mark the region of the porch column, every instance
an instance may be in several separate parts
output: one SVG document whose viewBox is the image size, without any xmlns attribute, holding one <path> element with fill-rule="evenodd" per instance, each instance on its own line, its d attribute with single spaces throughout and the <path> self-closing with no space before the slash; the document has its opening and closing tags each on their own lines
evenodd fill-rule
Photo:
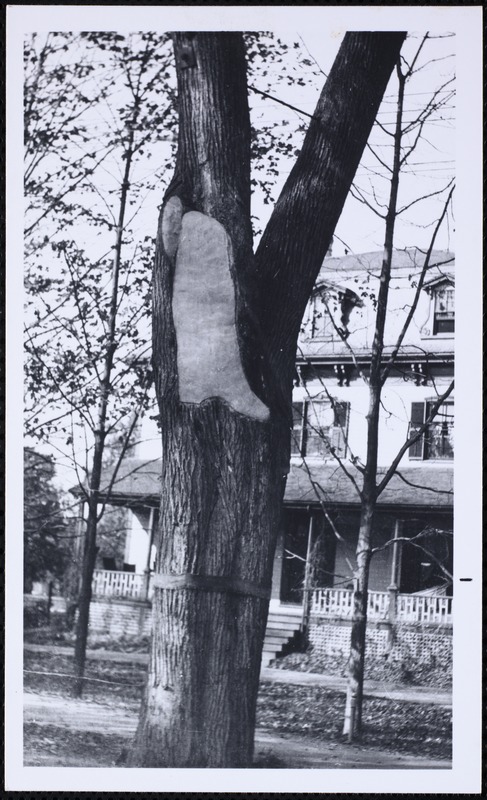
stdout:
<svg viewBox="0 0 487 800">
<path fill-rule="evenodd" d="M 309 510 L 310 515 L 309 522 L 307 547 L 304 582 L 303 593 L 303 603 L 302 626 L 303 630 L 307 629 L 309 621 L 310 608 L 311 602 L 311 588 L 310 584 L 311 572 L 311 556 L 313 543 L 314 517 L 310 509 Z"/>
<path fill-rule="evenodd" d="M 148 599 L 149 587 L 151 570 L 150 567 L 152 545 L 153 541 L 155 509 L 152 507 L 150 510 L 149 520 L 148 541 L 148 547 L 146 565 L 144 572 L 143 590 L 142 593 L 143 599 L 147 601 Z"/>
<path fill-rule="evenodd" d="M 394 540 L 392 546 L 391 582 L 388 588 L 389 596 L 389 622 L 393 625 L 396 619 L 397 597 L 399 589 L 399 574 L 401 550 L 401 542 L 397 540 L 402 537 L 403 527 L 403 519 L 396 519 L 394 527 Z"/>
</svg>

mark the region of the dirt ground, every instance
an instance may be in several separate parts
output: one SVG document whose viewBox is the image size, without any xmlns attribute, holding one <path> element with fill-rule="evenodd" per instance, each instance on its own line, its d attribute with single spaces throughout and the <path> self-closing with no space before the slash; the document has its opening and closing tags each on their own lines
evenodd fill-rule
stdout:
<svg viewBox="0 0 487 800">
<path fill-rule="evenodd" d="M 105 767 L 124 767 L 124 755 L 135 731 L 138 709 L 135 703 L 117 707 L 112 704 L 27 692 L 24 696 L 24 720 L 26 727 L 24 766 Z M 448 768 L 450 762 L 387 752 L 371 747 L 365 749 L 359 745 L 334 742 L 313 742 L 306 738 L 288 734 L 271 733 L 257 729 L 254 767 L 259 768 L 413 768 L 417 769 Z"/>
<path fill-rule="evenodd" d="M 349 745 L 341 734 L 343 722 L 344 692 L 343 680 L 328 676 L 277 670 L 263 670 L 257 705 L 257 726 L 254 768 L 301 768 L 448 769 L 451 764 L 451 697 L 448 693 L 367 682 L 363 716 L 363 734 L 360 741 Z M 24 654 L 24 766 L 122 767 L 135 730 L 146 671 L 147 655 L 89 649 L 83 700 L 71 698 L 72 668 L 72 648 L 26 643 Z"/>
</svg>

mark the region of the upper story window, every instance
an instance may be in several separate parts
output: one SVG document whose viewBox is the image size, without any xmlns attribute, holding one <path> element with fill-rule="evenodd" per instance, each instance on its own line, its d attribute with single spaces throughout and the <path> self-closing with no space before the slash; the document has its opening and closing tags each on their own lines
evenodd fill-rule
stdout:
<svg viewBox="0 0 487 800">
<path fill-rule="evenodd" d="M 449 460 L 454 458 L 454 401 L 446 401 L 440 407 L 435 417 L 428 425 L 421 437 L 409 448 L 409 459 L 428 460 Z M 409 436 L 420 428 L 429 417 L 435 400 L 418 403 L 412 403 Z"/>
<path fill-rule="evenodd" d="M 293 403 L 293 425 L 291 447 L 291 454 L 301 456 L 312 456 L 326 458 L 332 457 L 333 453 L 343 458 L 346 454 L 350 403 L 327 399 L 313 400 L 309 399 L 301 402 Z"/>
<path fill-rule="evenodd" d="M 454 287 L 445 285 L 436 289 L 433 294 L 434 304 L 433 335 L 444 333 L 454 333 Z"/>
<path fill-rule="evenodd" d="M 428 317 L 422 326 L 421 331 L 421 336 L 428 338 L 434 336 L 440 336 L 451 337 L 455 329 L 455 314 L 454 310 L 455 292 L 454 281 L 451 276 L 443 276 L 434 280 L 424 287 L 430 298 Z"/>
</svg>

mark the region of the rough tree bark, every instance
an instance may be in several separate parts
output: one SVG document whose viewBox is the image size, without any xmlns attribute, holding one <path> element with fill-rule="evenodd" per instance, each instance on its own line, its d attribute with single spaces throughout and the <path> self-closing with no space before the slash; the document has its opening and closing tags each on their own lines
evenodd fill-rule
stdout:
<svg viewBox="0 0 487 800">
<path fill-rule="evenodd" d="M 286 184 L 254 259 L 250 221 L 250 135 L 243 40 L 239 33 L 174 34 L 180 108 L 179 143 L 175 176 L 165 196 L 159 224 L 154 273 L 154 370 L 161 422 L 163 455 L 161 509 L 154 580 L 153 633 L 147 686 L 130 764 L 147 767 L 244 767 L 252 764 L 255 711 L 277 528 L 289 459 L 292 380 L 297 337 L 307 298 L 317 275 L 405 34 L 348 34 L 321 97 L 297 163 Z"/>
</svg>

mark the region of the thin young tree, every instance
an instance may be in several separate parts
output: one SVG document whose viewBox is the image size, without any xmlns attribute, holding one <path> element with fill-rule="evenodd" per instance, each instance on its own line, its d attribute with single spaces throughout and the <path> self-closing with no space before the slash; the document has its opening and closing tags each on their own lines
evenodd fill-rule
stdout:
<svg viewBox="0 0 487 800">
<path fill-rule="evenodd" d="M 404 100 L 407 83 L 414 74 L 421 53 L 428 40 L 428 33 L 422 40 L 409 65 L 399 59 L 396 68 L 398 87 L 395 129 L 393 135 L 393 154 L 390 183 L 390 191 L 385 218 L 384 252 L 380 277 L 374 335 L 368 374 L 369 404 L 367 416 L 367 435 L 366 458 L 362 476 L 360 521 L 356 553 L 356 571 L 354 577 L 353 609 L 344 732 L 352 738 L 361 731 L 362 718 L 369 568 L 373 544 L 373 523 L 378 499 L 395 473 L 405 453 L 423 435 L 454 388 L 453 380 L 432 406 L 427 419 L 404 444 L 384 475 L 378 479 L 379 420 L 383 387 L 394 365 L 418 304 L 419 297 L 431 265 L 431 257 L 437 235 L 450 207 L 453 191 L 451 183 L 440 191 L 447 194 L 442 211 L 435 226 L 418 281 L 414 298 L 395 346 L 389 357 L 384 357 L 384 340 L 394 243 L 395 224 L 399 215 L 427 197 L 418 197 L 402 206 L 398 203 L 401 171 L 406 167 L 420 140 L 427 122 L 447 100 L 441 93 L 443 85 L 436 91 L 413 122 L 404 122 Z M 375 212 L 381 215 L 381 211 L 376 207 Z"/>
<path fill-rule="evenodd" d="M 141 412 L 146 405 L 151 373 L 137 367 L 148 321 L 148 244 L 134 242 L 133 222 L 149 184 L 136 171 L 145 148 L 170 129 L 173 107 L 168 74 L 167 38 L 148 33 L 130 37 L 84 33 L 75 40 L 87 59 L 95 54 L 110 61 L 108 72 L 111 88 L 89 105 L 97 117 L 89 132 L 104 152 L 114 151 L 121 175 L 104 194 L 90 162 L 78 164 L 77 200 L 67 208 L 65 187 L 57 172 L 43 185 L 35 169 L 31 174 L 37 217 L 27 228 L 28 243 L 33 243 L 27 276 L 32 322 L 26 326 L 27 390 L 33 400 L 32 412 L 27 418 L 27 431 L 56 447 L 56 433 L 64 436 L 62 454 L 71 461 L 87 511 L 84 536 L 76 634 L 74 695 L 82 695 L 92 582 L 97 550 L 97 528 Z M 47 278 L 35 268 L 47 255 L 36 247 L 39 225 L 55 228 L 63 217 L 66 239 L 55 235 L 49 248 L 62 265 L 56 269 L 51 262 Z M 101 499 L 102 473 L 106 446 L 115 435 L 123 435 L 118 462 Z M 77 99 L 85 72 L 77 64 L 60 75 L 69 75 L 65 92 Z M 30 118 L 47 124 L 48 118 L 37 110 L 50 107 L 45 97 L 35 102 L 40 79 L 31 91 Z M 42 158 L 33 163 L 45 178 L 45 167 L 60 157 L 53 149 L 57 140 L 51 137 Z M 90 240 L 99 229 L 105 253 L 95 260 Z M 69 161 L 80 144 L 74 142 L 61 153 L 61 161 Z M 45 407 L 40 406 L 38 393 L 42 386 L 46 399 Z M 80 434 L 85 440 L 81 461 L 78 454 Z M 167 88 L 165 102 L 161 102 L 161 84 Z M 121 93 L 120 100 L 113 99 L 114 87 Z M 43 64 L 44 74 L 49 63 L 47 52 Z M 88 139 L 88 128 L 83 128 L 82 138 Z M 155 86 L 160 102 L 154 103 Z"/>
<path fill-rule="evenodd" d="M 355 559 L 352 571 L 353 585 L 353 605 L 346 705 L 343 731 L 351 741 L 361 732 L 366 639 L 369 576 L 371 560 L 376 549 L 374 539 L 374 525 L 379 498 L 395 474 L 400 474 L 400 463 L 410 448 L 427 433 L 442 405 L 453 392 L 453 380 L 443 392 L 437 391 L 437 400 L 430 407 L 427 419 L 411 432 L 386 470 L 379 469 L 378 455 L 381 432 L 380 417 L 384 403 L 383 390 L 391 371 L 395 369 L 419 302 L 425 282 L 431 270 L 443 266 L 434 259 L 435 242 L 451 208 L 453 189 L 452 180 L 439 189 L 417 194 L 410 200 L 399 203 L 400 184 L 407 170 L 414 170 L 411 159 L 428 133 L 428 123 L 439 120 L 453 97 L 451 75 L 426 98 L 413 118 L 405 103 L 407 90 L 418 72 L 426 66 L 421 58 L 430 38 L 427 33 L 415 50 L 409 64 L 401 53 L 396 65 L 397 95 L 395 120 L 393 132 L 378 122 L 382 131 L 392 142 L 392 156 L 389 164 L 388 154 L 369 147 L 377 163 L 385 170 L 389 186 L 389 195 L 385 202 L 381 200 L 377 185 L 366 191 L 354 183 L 351 194 L 384 222 L 384 247 L 377 294 L 374 298 L 375 316 L 370 361 L 367 367 L 362 366 L 348 339 L 348 332 L 335 318 L 335 309 L 325 300 L 326 313 L 338 336 L 348 349 L 356 370 L 368 386 L 369 404 L 366 419 L 366 453 L 363 465 L 351 452 L 347 461 L 332 446 L 329 450 L 352 483 L 360 504 L 360 517 Z M 385 334 L 389 303 L 396 223 L 399 217 L 413 207 L 433 197 L 438 198 L 443 204 L 437 220 L 433 222 L 433 231 L 411 290 L 412 299 L 403 313 L 404 320 L 392 351 L 385 352 Z M 313 479 L 312 470 L 303 460 L 325 515 L 330 519 L 323 497 L 323 489 Z M 426 548 L 425 531 L 415 539 L 415 546 Z M 332 405 L 336 402 L 323 383 L 323 389 Z M 359 473 L 349 471 L 351 461 Z M 393 545 L 393 539 L 385 545 Z"/>
<path fill-rule="evenodd" d="M 178 82 L 179 126 L 178 156 L 174 176 L 164 198 L 159 225 L 154 269 L 153 364 L 163 443 L 162 490 L 154 580 L 153 627 L 149 673 L 130 764 L 148 767 L 238 767 L 251 765 L 260 661 L 267 614 L 273 555 L 286 474 L 289 468 L 291 399 L 297 338 L 306 303 L 323 260 L 405 35 L 401 33 L 347 33 L 319 100 L 300 153 L 253 257 L 250 218 L 250 139 L 244 46 L 241 34 L 178 33 L 173 36 Z"/>
</svg>

